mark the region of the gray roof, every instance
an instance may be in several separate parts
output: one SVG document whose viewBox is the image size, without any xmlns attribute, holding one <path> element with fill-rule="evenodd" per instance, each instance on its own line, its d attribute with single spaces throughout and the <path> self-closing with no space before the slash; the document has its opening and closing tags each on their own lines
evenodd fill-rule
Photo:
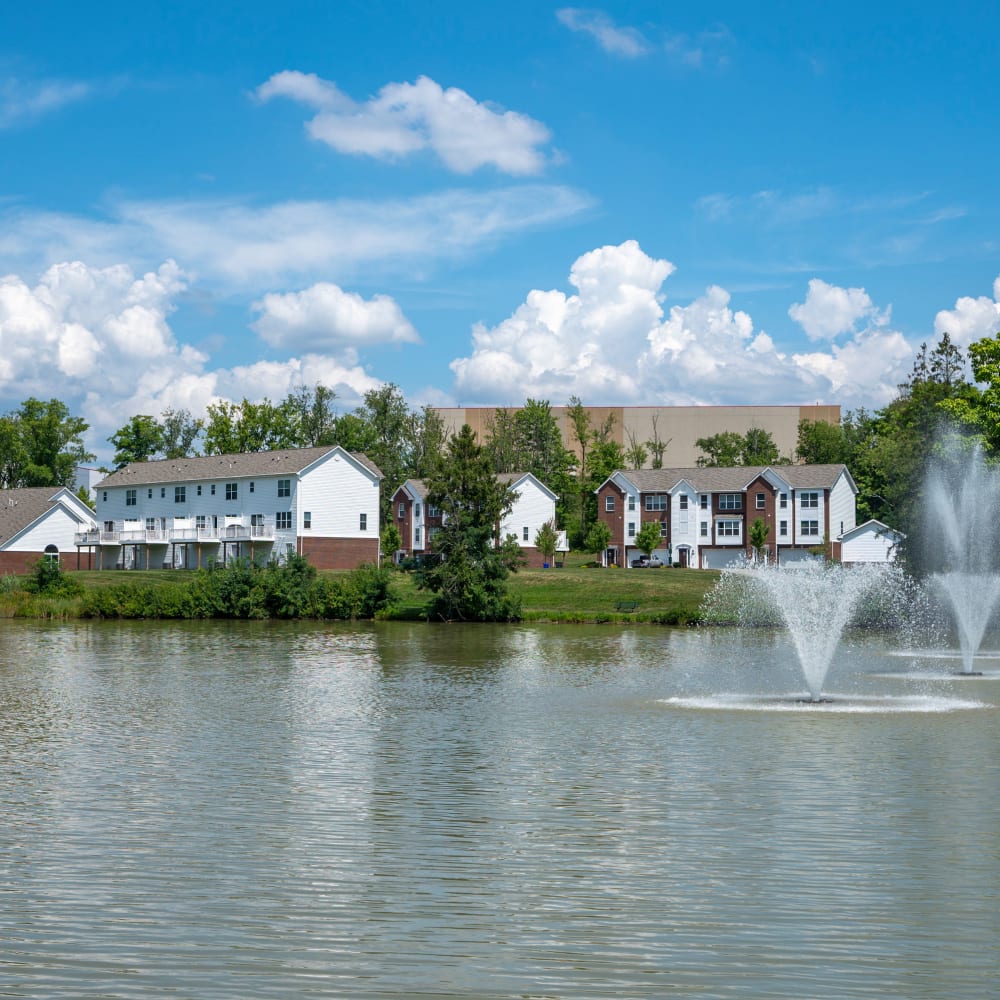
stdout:
<svg viewBox="0 0 1000 1000">
<path fill-rule="evenodd" d="M 54 499 L 63 488 L 57 486 L 0 490 L 0 543 L 6 542 L 37 520 L 56 505 Z"/>
<path fill-rule="evenodd" d="M 302 473 L 310 465 L 339 448 L 338 445 L 301 449 L 288 449 L 265 452 L 194 457 L 130 464 L 112 473 L 95 486 L 99 489 L 114 487 L 191 481 Z M 383 475 L 376 465 L 363 454 L 345 452 L 379 478 Z"/>
<path fill-rule="evenodd" d="M 831 489 L 841 475 L 847 473 L 849 481 L 854 484 L 844 464 L 826 464 L 822 465 L 787 465 L 773 466 L 676 468 L 653 470 L 619 470 L 620 474 L 634 484 L 642 493 L 657 492 L 668 492 L 683 480 L 691 484 L 696 491 L 705 493 L 740 492 L 759 475 L 768 470 L 783 479 L 792 489 Z"/>
</svg>

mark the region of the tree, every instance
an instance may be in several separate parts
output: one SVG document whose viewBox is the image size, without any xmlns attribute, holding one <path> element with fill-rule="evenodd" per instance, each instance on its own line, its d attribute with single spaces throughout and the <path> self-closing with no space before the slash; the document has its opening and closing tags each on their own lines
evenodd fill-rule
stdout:
<svg viewBox="0 0 1000 1000">
<path fill-rule="evenodd" d="M 769 528 L 765 521 L 761 518 L 757 517 L 750 526 L 748 533 L 748 537 L 754 556 L 755 563 L 760 560 L 764 549 L 766 545 L 769 533 Z"/>
<path fill-rule="evenodd" d="M 162 439 L 161 448 L 164 458 L 173 459 L 190 457 L 195 454 L 194 444 L 203 429 L 203 421 L 193 417 L 189 410 L 183 408 L 178 410 L 168 408 L 162 412 L 160 422 Z"/>
<path fill-rule="evenodd" d="M 961 426 L 981 441 L 990 455 L 995 458 L 1000 456 L 1000 332 L 996 337 L 979 339 L 968 348 L 973 376 L 976 382 L 987 387 L 982 390 L 960 393 L 942 402 L 941 408 Z"/>
<path fill-rule="evenodd" d="M 776 444 L 770 432 L 765 429 L 750 427 L 744 436 L 743 446 L 741 454 L 741 464 L 748 466 L 766 466 L 781 464 L 781 458 Z"/>
<path fill-rule="evenodd" d="M 579 539 L 583 538 L 587 531 L 588 518 L 587 499 L 584 486 L 587 469 L 587 454 L 591 439 L 590 416 L 579 397 L 574 395 L 569 397 L 569 406 L 567 410 L 567 420 L 576 440 L 580 458 L 576 464 L 577 480 L 577 497 L 579 512 Z"/>
<path fill-rule="evenodd" d="M 94 459 L 95 455 L 87 451 L 83 444 L 83 436 L 90 426 L 81 418 L 72 416 L 65 404 L 55 399 L 45 402 L 29 397 L 20 408 L 0 419 L 0 486 L 7 488 L 42 486 L 71 486 L 75 483 L 77 466 Z"/>
<path fill-rule="evenodd" d="M 157 420 L 151 415 L 135 415 L 121 428 L 107 439 L 115 448 L 114 463 L 117 470 L 129 464 L 147 462 L 161 451 L 163 444 L 163 429 Z"/>
<path fill-rule="evenodd" d="M 238 404 L 226 401 L 207 405 L 208 418 L 205 430 L 204 452 L 208 455 L 254 453 L 291 447 L 295 447 L 297 443 L 290 410 L 284 406 L 274 404 L 267 398 L 259 402 L 252 402 L 245 398 Z"/>
<path fill-rule="evenodd" d="M 398 527 L 393 520 L 389 520 L 382 529 L 380 539 L 381 550 L 384 555 L 393 558 L 402 548 L 402 537 Z"/>
<path fill-rule="evenodd" d="M 649 454 L 646 447 L 643 443 L 638 441 L 636 434 L 632 430 L 628 430 L 627 434 L 629 441 L 629 446 L 625 451 L 625 457 L 629 468 L 636 470 L 643 468 L 648 458 Z"/>
<path fill-rule="evenodd" d="M 412 447 L 407 472 L 410 477 L 423 479 L 429 477 L 440 464 L 448 437 L 443 418 L 435 409 L 425 404 L 419 412 L 411 415 L 411 437 Z"/>
<path fill-rule="evenodd" d="M 337 444 L 336 424 L 338 419 L 332 405 L 336 395 L 333 390 L 321 384 L 317 383 L 313 388 L 302 386 L 289 392 L 280 405 L 286 414 L 288 421 L 292 428 L 296 447 L 315 447 Z"/>
<path fill-rule="evenodd" d="M 652 469 L 661 469 L 663 466 L 663 457 L 666 449 L 672 438 L 665 441 L 660 438 L 657 425 L 658 423 L 658 414 L 654 413 L 652 417 L 652 436 L 646 443 L 652 457 L 651 463 Z"/>
<path fill-rule="evenodd" d="M 824 421 L 803 419 L 799 421 L 796 455 L 805 464 L 839 464 L 845 462 L 847 444 L 842 426 Z"/>
<path fill-rule="evenodd" d="M 648 559 L 652 554 L 652 552 L 660 546 L 662 542 L 662 538 L 659 524 L 656 522 L 648 521 L 642 524 L 634 540 L 636 546 L 643 554 Z"/>
<path fill-rule="evenodd" d="M 743 436 L 737 432 L 729 431 L 724 431 L 717 434 L 695 440 L 696 445 L 703 453 L 695 463 L 700 467 L 732 467 L 741 464 L 741 458 L 744 442 Z"/>
<path fill-rule="evenodd" d="M 611 542 L 611 531 L 607 523 L 601 520 L 596 520 L 590 528 L 585 538 L 583 546 L 585 551 L 592 553 L 600 559 Z"/>
<path fill-rule="evenodd" d="M 541 526 L 536 533 L 534 543 L 546 564 L 550 565 L 554 564 L 556 549 L 558 542 L 558 533 L 554 519 L 550 519 Z"/>
<path fill-rule="evenodd" d="M 427 503 L 440 509 L 444 523 L 433 536 L 432 549 L 441 559 L 418 571 L 418 585 L 436 594 L 432 613 L 445 620 L 503 621 L 520 617 L 520 602 L 508 592 L 507 577 L 516 564 L 512 546 L 497 539 L 498 526 L 516 498 L 496 477 L 488 454 L 476 441 L 471 428 L 467 424 L 448 442 L 445 459 L 427 481 Z"/>
</svg>

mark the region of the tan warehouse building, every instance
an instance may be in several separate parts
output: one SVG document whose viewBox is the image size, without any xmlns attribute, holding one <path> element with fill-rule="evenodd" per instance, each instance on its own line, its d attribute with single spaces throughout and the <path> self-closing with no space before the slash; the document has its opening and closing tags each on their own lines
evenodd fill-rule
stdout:
<svg viewBox="0 0 1000 1000">
<path fill-rule="evenodd" d="M 675 406 L 587 406 L 592 428 L 602 427 L 609 416 L 613 417 L 612 439 L 627 449 L 634 440 L 644 444 L 656 437 L 667 444 L 663 456 L 663 467 L 694 467 L 702 453 L 694 442 L 729 430 L 742 434 L 753 428 L 768 431 L 777 445 L 780 455 L 794 460 L 799 421 L 808 420 L 839 424 L 841 416 L 840 405 Z M 522 407 L 459 407 L 455 408 L 437 408 L 449 432 L 456 432 L 467 422 L 481 441 L 488 437 L 489 429 L 497 409 L 513 412 Z M 551 410 L 561 430 L 565 447 L 578 453 L 576 438 L 568 417 L 569 406 L 552 406 Z"/>
</svg>

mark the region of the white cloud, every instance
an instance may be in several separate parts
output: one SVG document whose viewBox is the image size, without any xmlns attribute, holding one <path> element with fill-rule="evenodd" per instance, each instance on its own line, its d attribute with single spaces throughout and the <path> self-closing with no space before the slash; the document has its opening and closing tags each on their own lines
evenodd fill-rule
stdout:
<svg viewBox="0 0 1000 1000">
<path fill-rule="evenodd" d="M 562 8 L 556 12 L 557 19 L 570 30 L 590 34 L 607 53 L 628 58 L 637 58 L 651 52 L 651 46 L 641 32 L 634 28 L 616 26 L 604 12 L 597 10 L 573 8 Z"/>
<path fill-rule="evenodd" d="M 1000 331 L 1000 276 L 998 276 L 993 285 L 993 300 L 983 295 L 976 298 L 968 297 L 960 297 L 952 310 L 940 310 L 935 317 L 934 326 L 935 334 L 939 339 L 946 331 L 956 345 L 966 348 L 972 343 L 983 338 L 997 336 Z"/>
<path fill-rule="evenodd" d="M 821 279 L 815 278 L 809 281 L 807 297 L 804 303 L 793 304 L 788 311 L 788 315 L 801 326 L 811 340 L 832 340 L 843 334 L 855 332 L 861 320 L 880 326 L 888 323 L 888 312 L 881 314 L 863 288 L 843 288 L 829 284 Z"/>
<path fill-rule="evenodd" d="M 356 293 L 346 292 L 336 285 L 328 282 L 321 282 L 301 291 L 282 294 L 270 293 L 251 307 L 262 316 L 252 324 L 264 341 L 272 346 L 295 350 L 311 349 L 324 350 L 350 345 L 368 345 L 382 343 L 419 343 L 419 336 L 394 299 L 385 295 L 377 295 L 367 301 Z"/>
<path fill-rule="evenodd" d="M 452 170 L 465 175 L 490 164 L 504 173 L 519 175 L 536 174 L 545 167 L 545 157 L 539 148 L 549 142 L 550 133 L 543 124 L 525 115 L 477 101 L 460 88 L 444 88 L 424 75 L 412 83 L 389 83 L 365 103 L 354 102 L 331 82 L 310 74 L 286 70 L 274 75 L 254 92 L 261 101 L 285 96 L 311 106 L 317 112 L 307 125 L 310 136 L 343 153 L 395 160 L 423 150 L 431 150 Z"/>
<path fill-rule="evenodd" d="M 669 262 L 649 257 L 632 241 L 616 246 L 606 246 L 585 254 L 573 264 L 569 280 L 577 294 L 533 290 L 510 317 L 491 329 L 479 324 L 472 333 L 472 354 L 450 363 L 455 376 L 454 396 L 469 404 L 495 405 L 530 396 L 563 402 L 573 393 L 585 399 L 628 404 L 653 403 L 691 404 L 837 401 L 848 405 L 881 404 L 892 398 L 912 351 L 900 334 L 874 327 L 858 331 L 850 343 L 826 353 L 791 355 L 779 351 L 768 333 L 756 330 L 748 313 L 731 308 L 729 292 L 715 285 L 687 305 L 673 305 L 665 316 L 660 288 L 674 268 Z"/>
<path fill-rule="evenodd" d="M 0 81 L 0 129 L 8 128 L 37 118 L 89 97 L 92 91 L 90 85 L 77 81 L 45 80 L 28 82 L 13 77 Z"/>
<path fill-rule="evenodd" d="M 261 291 L 287 280 L 348 279 L 376 267 L 422 273 L 444 258 L 462 257 L 518 233 L 565 220 L 589 208 L 591 199 L 567 187 L 529 184 L 486 191 L 455 189 L 407 199 L 379 201 L 350 200 L 283 202 L 260 207 L 238 201 L 210 200 L 117 202 L 111 205 L 109 219 L 97 220 L 63 214 L 7 211 L 0 227 L 0 257 L 26 270 L 40 269 L 58 261 L 77 259 L 109 265 L 124 259 L 150 266 L 168 256 L 182 262 L 187 273 L 234 288 Z"/>
</svg>

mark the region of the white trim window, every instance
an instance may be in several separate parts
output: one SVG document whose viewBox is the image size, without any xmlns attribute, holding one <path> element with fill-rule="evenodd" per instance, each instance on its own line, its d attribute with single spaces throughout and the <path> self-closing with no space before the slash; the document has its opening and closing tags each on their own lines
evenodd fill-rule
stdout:
<svg viewBox="0 0 1000 1000">
<path fill-rule="evenodd" d="M 779 529 L 778 533 L 780 537 L 787 537 L 788 533 L 788 520 L 781 520 L 779 523 Z"/>
<path fill-rule="evenodd" d="M 290 530 L 292 526 L 292 515 L 291 511 L 278 511 L 275 516 L 275 528 L 278 530 Z"/>
<path fill-rule="evenodd" d="M 687 511 L 689 508 L 689 497 L 685 494 L 681 494 L 678 499 L 679 499 L 679 511 Z"/>
<path fill-rule="evenodd" d="M 800 509 L 818 509 L 819 505 L 819 493 L 815 491 L 801 492 L 799 505 Z"/>
<path fill-rule="evenodd" d="M 234 501 L 238 499 L 238 483 L 234 482 L 225 484 L 225 501 Z"/>
<path fill-rule="evenodd" d="M 666 494 L 646 494 L 644 502 L 645 510 L 649 512 L 661 512 L 668 510 L 668 498 Z"/>
<path fill-rule="evenodd" d="M 707 521 L 701 521 L 700 524 L 700 537 L 705 538 L 709 537 L 709 530 L 708 532 L 709 525 Z"/>
<path fill-rule="evenodd" d="M 757 510 L 761 510 L 765 509 L 766 503 L 766 496 L 764 492 L 757 492 L 755 498 L 755 506 Z"/>
<path fill-rule="evenodd" d="M 277 479 L 277 496 L 280 498 L 289 498 L 291 493 L 290 487 L 291 479 Z"/>
<path fill-rule="evenodd" d="M 740 538 L 741 534 L 741 521 L 737 519 L 721 519 L 716 522 L 716 533 L 718 538 Z"/>
<path fill-rule="evenodd" d="M 634 538 L 636 534 L 636 527 L 635 522 L 628 522 L 628 535 L 630 538 Z"/>
<path fill-rule="evenodd" d="M 529 526 L 523 526 L 522 531 L 522 539 L 525 543 L 529 541 Z"/>
<path fill-rule="evenodd" d="M 628 508 L 629 512 L 634 512 L 636 509 L 636 499 L 633 494 L 629 494 L 628 499 Z"/>
<path fill-rule="evenodd" d="M 782 492 L 779 496 L 779 508 L 783 510 L 788 509 L 788 493 Z"/>
<path fill-rule="evenodd" d="M 613 494 L 608 494 L 605 498 L 605 512 L 615 512 L 615 498 Z"/>
<path fill-rule="evenodd" d="M 719 495 L 719 511 L 741 511 L 743 508 L 743 501 L 742 494 L 738 493 L 724 493 Z"/>
<path fill-rule="evenodd" d="M 804 537 L 809 536 L 819 536 L 819 520 L 800 520 L 800 535 Z"/>
<path fill-rule="evenodd" d="M 367 513 L 361 512 L 359 518 L 359 531 L 367 531 Z"/>
<path fill-rule="evenodd" d="M 174 503 L 186 503 L 186 486 L 175 486 L 174 491 Z"/>
<path fill-rule="evenodd" d="M 126 489 L 125 494 L 125 506 L 137 506 L 137 489 Z"/>
</svg>

